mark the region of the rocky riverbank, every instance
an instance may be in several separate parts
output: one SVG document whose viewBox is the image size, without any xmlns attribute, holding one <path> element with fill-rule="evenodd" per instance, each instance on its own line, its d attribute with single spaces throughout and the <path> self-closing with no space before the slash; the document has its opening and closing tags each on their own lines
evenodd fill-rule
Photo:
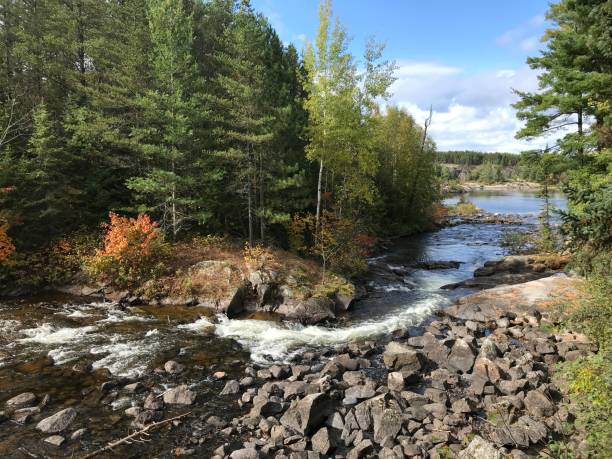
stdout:
<svg viewBox="0 0 612 459">
<path fill-rule="evenodd" d="M 84 389 L 84 397 L 95 395 L 101 405 L 128 403 L 122 418 L 132 419 L 132 432 L 184 413 L 192 413 L 160 426 L 159 441 L 168 442 L 166 456 L 189 455 L 238 458 L 403 457 L 519 458 L 534 457 L 547 442 L 563 435 L 564 423 L 572 420 L 572 408 L 554 380 L 554 366 L 558 361 L 571 360 L 598 350 L 584 336 L 569 332 L 554 332 L 557 325 L 548 314 L 552 303 L 574 296 L 577 279 L 560 275 L 521 284 L 494 288 L 466 296 L 422 327 L 401 331 L 388 342 L 369 341 L 310 351 L 293 358 L 292 362 L 265 367 L 239 364 L 227 368 L 213 366 L 201 371 L 194 382 L 194 370 L 172 360 L 139 378 L 118 378 L 98 370 L 92 373 L 97 383 Z M 45 394 L 23 393 L 6 400 L 0 420 L 35 427 L 41 440 L 60 454 L 69 446 L 73 453 L 88 442 L 88 422 L 78 404 L 50 409 Z M 201 411 L 211 397 L 226 401 L 227 408 L 219 412 Z M 217 395 L 202 391 L 201 381 L 217 389 Z M 91 372 L 86 366 L 71 371 Z"/>
</svg>

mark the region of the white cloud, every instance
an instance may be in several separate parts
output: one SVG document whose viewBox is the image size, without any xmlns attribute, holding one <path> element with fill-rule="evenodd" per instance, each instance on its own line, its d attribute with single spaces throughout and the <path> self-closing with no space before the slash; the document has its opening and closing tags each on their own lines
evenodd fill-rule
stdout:
<svg viewBox="0 0 612 459">
<path fill-rule="evenodd" d="M 531 52 L 537 49 L 540 43 L 540 39 L 536 36 L 532 36 L 524 39 L 520 41 L 520 47 L 523 51 L 527 52 Z"/>
<path fill-rule="evenodd" d="M 511 104 L 517 100 L 517 96 L 512 92 L 512 87 L 524 91 L 532 91 L 537 89 L 537 74 L 526 66 L 515 69 L 503 69 L 472 72 L 438 63 L 409 61 L 399 62 L 398 78 L 391 88 L 394 94 L 390 102 L 407 109 L 419 123 L 423 123 L 429 112 L 429 106 L 434 107 L 433 120 L 430 131 L 440 150 L 457 149 L 471 149 L 485 151 L 502 151 L 515 152 L 544 146 L 549 139 L 540 139 L 531 142 L 514 139 L 514 135 L 521 127 L 521 122 L 516 117 Z"/>
<path fill-rule="evenodd" d="M 515 46 L 524 51 L 530 52 L 536 50 L 540 44 L 539 35 L 535 35 L 535 33 L 541 33 L 542 26 L 546 23 L 546 19 L 545 15 L 541 14 L 532 17 L 523 23 L 515 27 L 504 32 L 496 38 L 496 43 L 501 46 Z"/>
</svg>

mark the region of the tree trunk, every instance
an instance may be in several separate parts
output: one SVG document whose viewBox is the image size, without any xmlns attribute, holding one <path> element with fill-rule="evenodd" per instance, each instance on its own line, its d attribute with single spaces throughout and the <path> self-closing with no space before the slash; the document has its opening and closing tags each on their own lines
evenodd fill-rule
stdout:
<svg viewBox="0 0 612 459">
<path fill-rule="evenodd" d="M 249 247 L 252 248 L 253 246 L 253 229 L 252 206 L 252 186 L 250 174 L 249 173 L 248 183 L 247 185 L 248 189 L 247 193 L 248 213 L 248 223 L 249 243 Z"/>
<path fill-rule="evenodd" d="M 431 123 L 432 115 L 432 108 L 430 107 L 429 117 L 425 120 L 423 134 L 419 152 L 418 154 L 411 191 L 410 197 L 408 203 L 408 209 L 412 210 L 413 208 L 416 195 L 416 191 L 418 184 L 421 164 L 422 154 L 423 156 L 426 141 L 428 128 Z"/>
<path fill-rule="evenodd" d="M 263 164 L 263 156 L 260 152 L 259 169 L 259 183 L 260 191 L 259 195 L 260 200 L 259 204 L 260 208 L 260 237 L 262 244 L 265 239 L 265 227 L 264 204 L 264 187 Z"/>
<path fill-rule="evenodd" d="M 315 225 L 315 231 L 318 232 L 319 228 L 320 221 L 321 207 L 322 185 L 323 170 L 324 166 L 323 161 L 321 158 L 320 165 L 318 177 L 317 194 L 316 220 Z"/>
</svg>

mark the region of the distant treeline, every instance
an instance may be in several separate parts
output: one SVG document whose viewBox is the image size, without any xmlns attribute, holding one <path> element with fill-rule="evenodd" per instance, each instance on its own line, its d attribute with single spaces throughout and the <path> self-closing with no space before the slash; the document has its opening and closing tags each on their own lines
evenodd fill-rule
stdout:
<svg viewBox="0 0 612 459">
<path fill-rule="evenodd" d="M 519 163 L 521 156 L 517 154 L 507 153 L 498 153 L 464 150 L 462 151 L 447 151 L 437 152 L 438 162 L 444 164 L 453 164 L 471 166 L 481 165 L 487 163 L 497 165 L 504 167 L 515 166 Z"/>
</svg>

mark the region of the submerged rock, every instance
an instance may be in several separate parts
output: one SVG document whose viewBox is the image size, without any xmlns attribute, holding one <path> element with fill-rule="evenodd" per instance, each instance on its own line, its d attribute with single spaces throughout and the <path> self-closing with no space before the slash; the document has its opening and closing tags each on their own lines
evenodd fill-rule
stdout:
<svg viewBox="0 0 612 459">
<path fill-rule="evenodd" d="M 36 395 L 30 392 L 26 392 L 13 397 L 5 402 L 5 406 L 10 409 L 17 409 L 21 408 L 30 407 L 35 404 L 37 399 Z"/>
</svg>

